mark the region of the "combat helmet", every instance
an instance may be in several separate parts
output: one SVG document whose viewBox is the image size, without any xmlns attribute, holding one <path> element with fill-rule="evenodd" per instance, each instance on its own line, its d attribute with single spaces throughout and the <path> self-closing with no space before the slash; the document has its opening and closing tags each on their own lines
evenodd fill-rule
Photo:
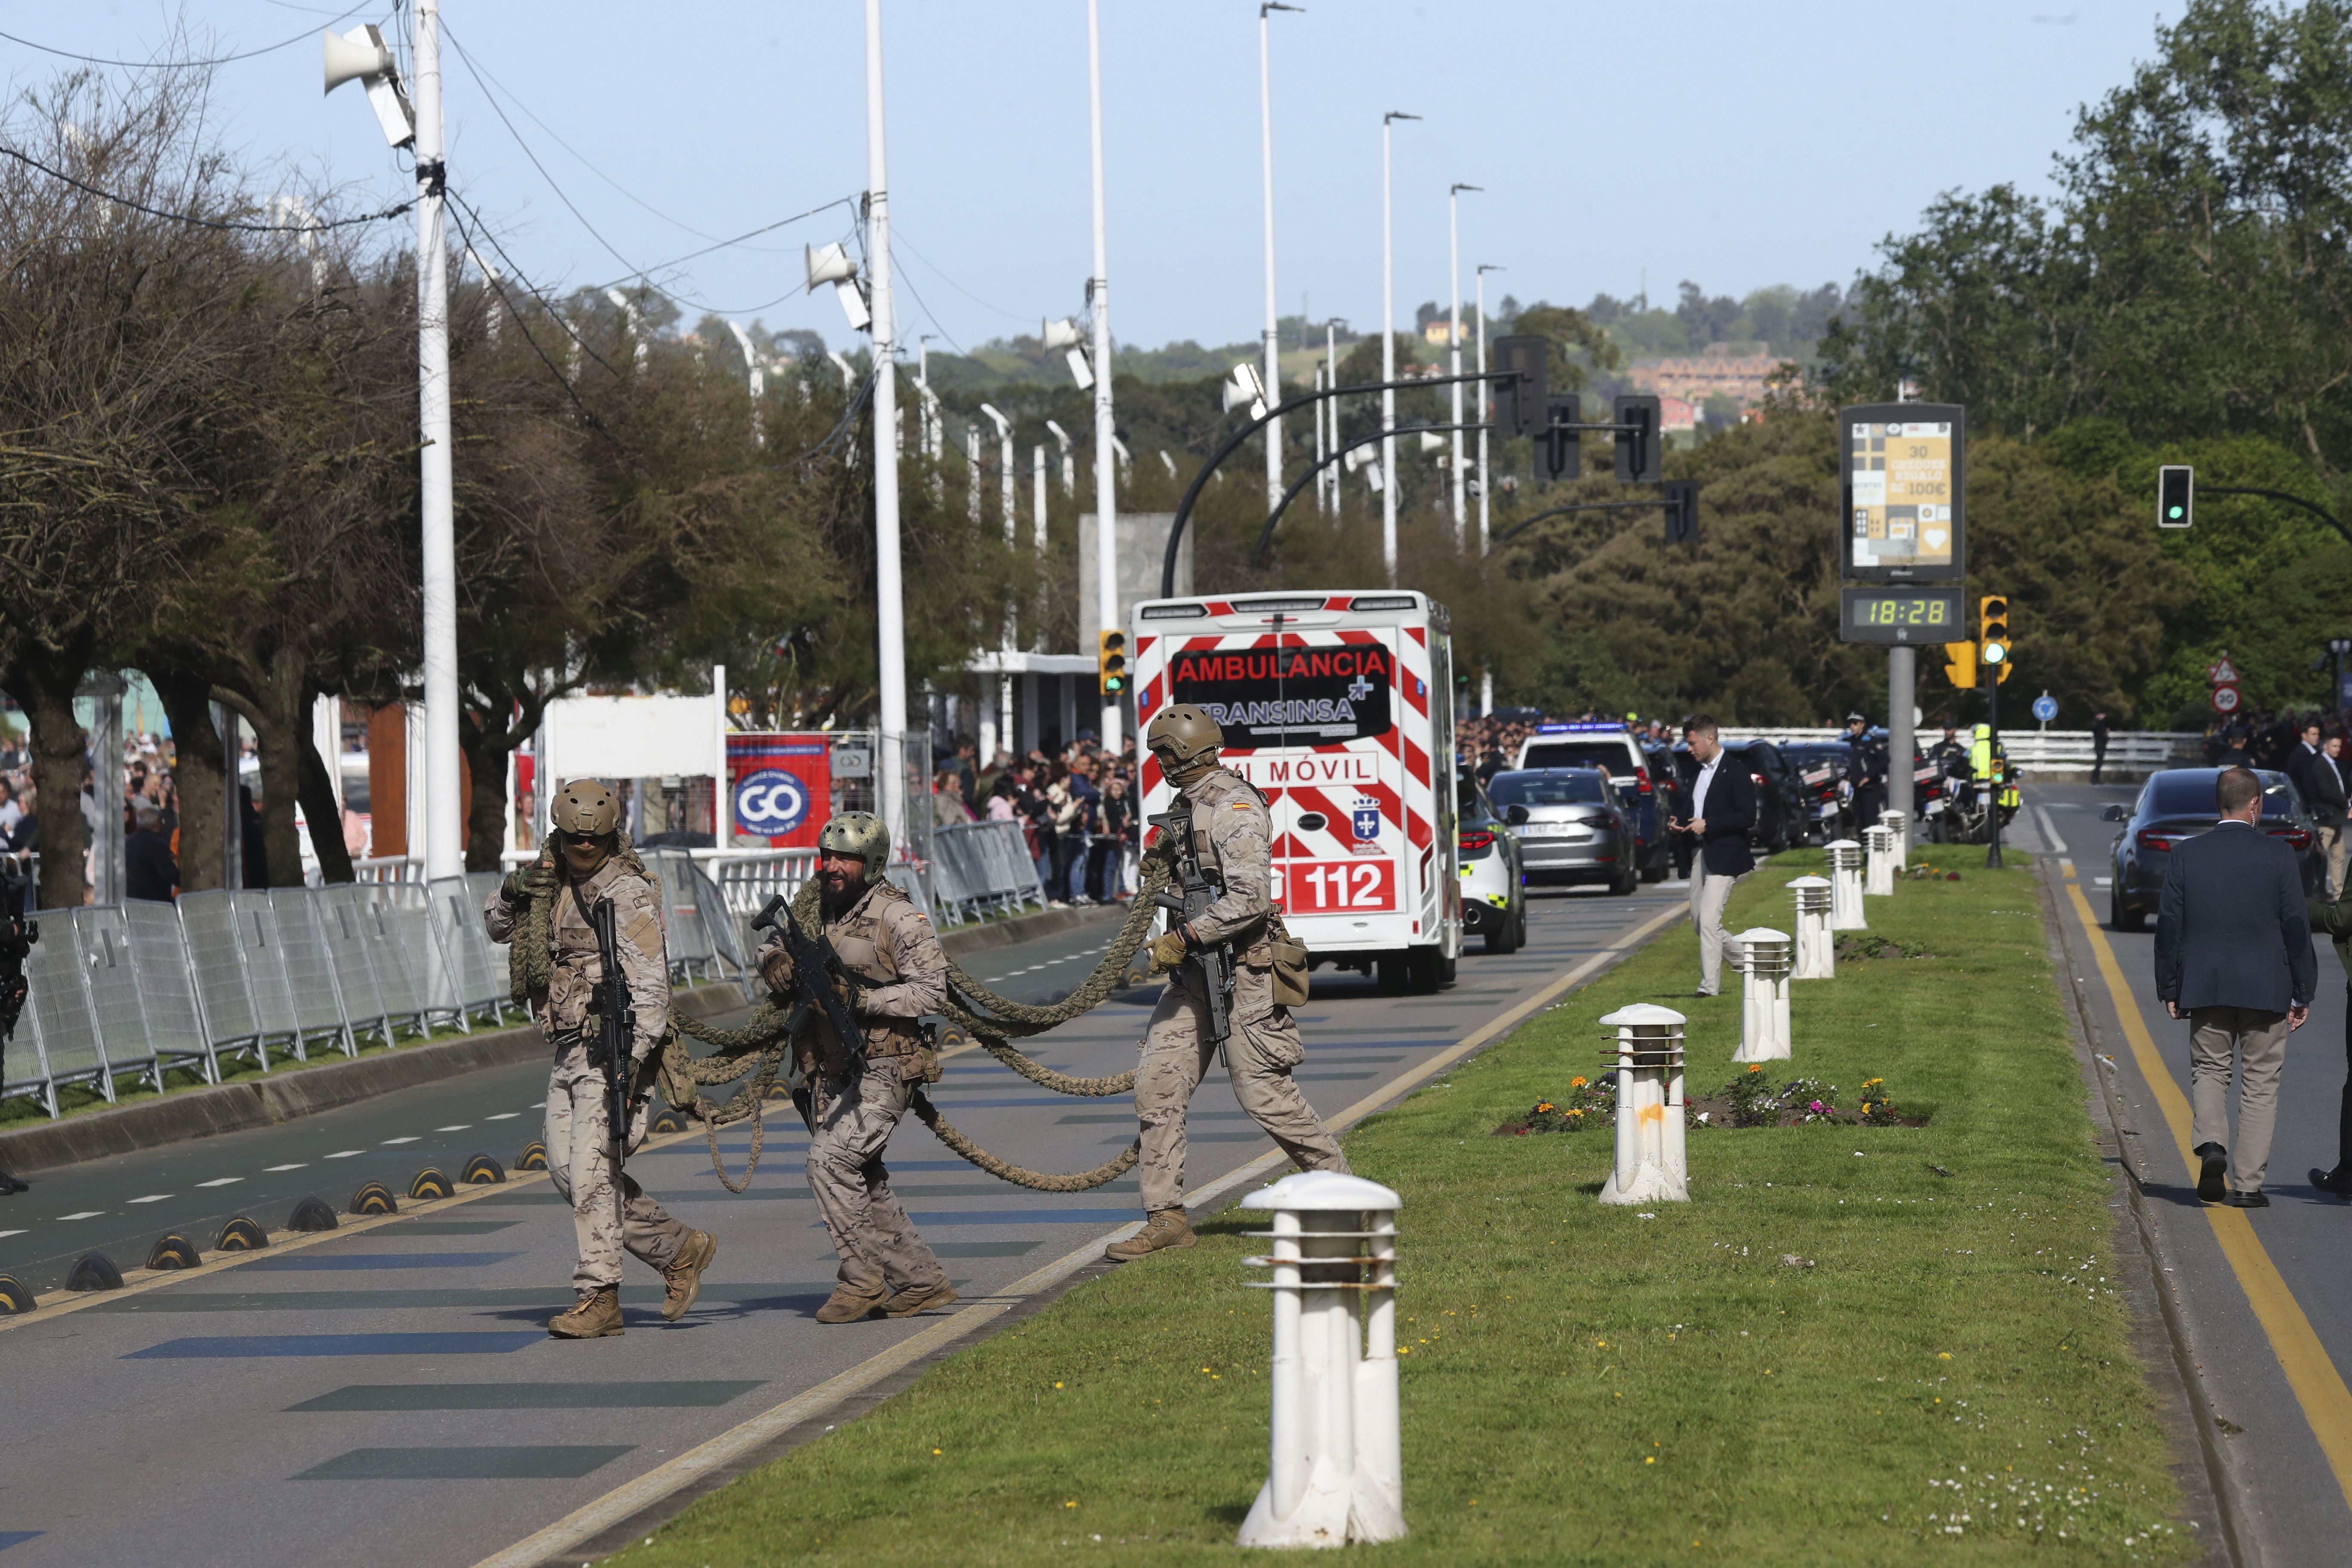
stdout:
<svg viewBox="0 0 2352 1568">
<path fill-rule="evenodd" d="M 1180 787 L 1213 766 L 1224 741 L 1221 726 L 1207 711 L 1193 704 L 1178 704 L 1166 709 L 1152 721 L 1146 732 L 1146 745 L 1159 761 L 1163 772 Z"/>
<path fill-rule="evenodd" d="M 559 841 L 564 860 L 575 876 L 593 876 L 617 849 L 617 832 L 620 821 L 620 802 L 612 790 L 599 780 L 591 778 L 570 781 L 560 788 L 551 804 L 551 820 L 562 837 Z"/>
<path fill-rule="evenodd" d="M 887 827 L 879 817 L 866 811 L 850 811 L 838 814 L 827 821 L 819 835 L 818 849 L 861 858 L 866 867 L 865 879 L 870 883 L 881 876 L 890 855 L 890 838 Z"/>
</svg>

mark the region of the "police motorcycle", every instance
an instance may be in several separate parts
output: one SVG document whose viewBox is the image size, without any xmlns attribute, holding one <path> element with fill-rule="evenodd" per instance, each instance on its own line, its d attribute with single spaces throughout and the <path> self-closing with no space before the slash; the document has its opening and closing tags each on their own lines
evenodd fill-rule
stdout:
<svg viewBox="0 0 2352 1568">
<path fill-rule="evenodd" d="M 2011 764 L 2001 748 L 1994 747 L 1990 781 L 1977 781 L 1965 751 L 1947 760 L 1942 773 L 1940 796 L 1925 806 L 1926 836 L 1930 842 L 1962 844 L 1990 843 L 1991 811 L 1997 807 L 2001 828 L 2005 834 L 2021 804 L 2022 770 Z"/>
</svg>

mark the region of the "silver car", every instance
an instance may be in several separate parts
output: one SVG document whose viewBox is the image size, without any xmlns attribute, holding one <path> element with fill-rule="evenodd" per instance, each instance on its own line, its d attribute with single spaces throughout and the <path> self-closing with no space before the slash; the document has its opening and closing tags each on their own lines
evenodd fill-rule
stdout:
<svg viewBox="0 0 2352 1568">
<path fill-rule="evenodd" d="M 1487 780 L 1487 795 L 1519 844 L 1526 879 L 1530 885 L 1604 883 L 1613 894 L 1631 895 L 1638 885 L 1637 839 L 1633 817 L 1608 773 L 1595 768 L 1570 767 L 1519 770 L 1496 773 Z"/>
</svg>

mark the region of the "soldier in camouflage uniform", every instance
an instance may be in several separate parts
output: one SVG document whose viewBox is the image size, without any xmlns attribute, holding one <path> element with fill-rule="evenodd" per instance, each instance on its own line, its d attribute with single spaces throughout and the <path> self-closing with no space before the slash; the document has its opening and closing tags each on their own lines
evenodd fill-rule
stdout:
<svg viewBox="0 0 2352 1568">
<path fill-rule="evenodd" d="M 597 780 L 562 785 L 551 806 L 560 868 L 540 860 L 509 875 L 485 905 L 484 917 L 490 941 L 503 944 L 517 937 L 529 900 L 552 893 L 553 963 L 546 995 L 535 999 L 538 1021 L 555 1051 L 543 1127 L 550 1173 L 556 1189 L 572 1205 L 578 1242 L 574 1307 L 549 1322 L 551 1334 L 573 1339 L 620 1335 L 624 1331 L 617 1298 L 624 1250 L 662 1272 L 667 1286 L 663 1317 L 674 1321 L 691 1307 L 716 1249 L 715 1238 L 670 1216 L 624 1172 L 625 1219 L 615 1227 L 604 1073 L 588 1057 L 599 1027 L 594 987 L 602 978 L 601 952 L 586 911 L 602 900 L 613 900 L 619 955 L 635 1013 L 633 1054 L 640 1084 L 648 1083 L 645 1063 L 667 1032 L 670 993 L 656 889 L 619 839 L 619 800 Z M 651 1095 L 633 1094 L 628 1146 L 633 1149 L 646 1138 Z"/>
<path fill-rule="evenodd" d="M 1205 871 L 1221 879 L 1223 893 L 1204 913 L 1155 939 L 1150 948 L 1152 970 L 1171 973 L 1143 1040 L 1134 1094 L 1140 1128 L 1139 1175 L 1146 1222 L 1143 1231 L 1106 1249 L 1113 1260 L 1135 1259 L 1164 1247 L 1193 1246 L 1194 1236 L 1182 1205 L 1188 1106 L 1213 1054 L 1201 966 L 1185 960 L 1202 947 L 1229 942 L 1235 956 L 1226 1057 L 1230 1079 L 1240 1105 L 1302 1169 L 1349 1172 L 1344 1155 L 1291 1078 L 1305 1050 L 1296 1022 L 1273 998 L 1270 819 L 1265 796 L 1239 775 L 1217 765 L 1223 731 L 1203 710 L 1184 703 L 1166 710 L 1148 728 L 1147 744 L 1161 770 L 1191 807 L 1194 847 Z"/>
<path fill-rule="evenodd" d="M 852 979 L 835 980 L 863 1034 L 867 1059 L 859 1072 L 821 1011 L 803 1037 L 799 1063 L 811 1092 L 813 1131 L 805 1173 L 839 1258 L 836 1288 L 815 1316 L 829 1325 L 860 1321 L 879 1308 L 890 1318 L 905 1318 L 958 1300 L 936 1257 L 919 1236 L 891 1187 L 881 1155 L 919 1086 L 938 1078 L 936 1055 L 921 1020 L 946 1004 L 947 963 L 936 933 L 919 908 L 882 875 L 890 852 L 887 828 L 870 813 L 850 812 L 834 817 L 820 833 L 818 870 L 824 932 Z M 758 953 L 761 973 L 780 996 L 792 994 L 793 962 L 780 934 L 771 933 Z"/>
</svg>

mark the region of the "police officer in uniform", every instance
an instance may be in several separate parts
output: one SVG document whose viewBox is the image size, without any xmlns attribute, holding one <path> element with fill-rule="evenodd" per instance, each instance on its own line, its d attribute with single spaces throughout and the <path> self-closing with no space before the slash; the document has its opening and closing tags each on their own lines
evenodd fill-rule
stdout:
<svg viewBox="0 0 2352 1568">
<path fill-rule="evenodd" d="M 1848 778 L 1851 784 L 1855 835 L 1869 827 L 1878 826 L 1886 807 L 1889 754 L 1885 742 L 1870 736 L 1867 719 L 1858 711 L 1848 714 L 1844 737 L 1850 747 Z"/>
<path fill-rule="evenodd" d="M 549 1322 L 550 1333 L 571 1340 L 617 1335 L 625 1331 L 617 1298 L 624 1250 L 660 1271 L 667 1286 L 663 1317 L 674 1321 L 690 1308 L 717 1247 L 715 1238 L 670 1216 L 624 1173 L 625 1218 L 615 1226 L 604 1072 L 588 1059 L 600 1027 L 594 988 L 603 977 L 601 953 L 588 911 L 607 899 L 614 907 L 617 952 L 635 1008 L 633 1058 L 643 1089 L 632 1095 L 629 1148 L 645 1139 L 651 1100 L 646 1061 L 667 1032 L 670 994 L 658 894 L 619 836 L 620 802 L 602 782 L 583 779 L 562 786 L 552 804 L 557 865 L 538 861 L 509 875 L 486 903 L 484 917 L 489 939 L 503 945 L 518 937 L 530 900 L 552 892 L 552 971 L 546 993 L 531 999 L 538 1021 L 555 1052 L 544 1121 L 544 1141 L 553 1186 L 572 1205 L 578 1244 L 575 1306 Z"/>
<path fill-rule="evenodd" d="M 1150 948 L 1152 968 L 1171 975 L 1149 1025 L 1142 1045 L 1134 1094 L 1140 1129 L 1139 1173 L 1146 1225 L 1139 1233 L 1106 1249 L 1112 1259 L 1129 1260 L 1165 1247 L 1192 1246 L 1195 1238 L 1183 1207 L 1187 1108 L 1216 1047 L 1208 1037 L 1206 994 L 1200 965 L 1185 962 L 1199 948 L 1228 942 L 1235 957 L 1226 1058 L 1234 1094 L 1243 1109 L 1305 1170 L 1349 1171 L 1340 1149 L 1290 1077 L 1303 1058 L 1303 1044 L 1291 1014 L 1273 999 L 1270 819 L 1265 796 L 1239 775 L 1218 765 L 1223 731 L 1202 708 L 1181 703 L 1164 710 L 1149 727 L 1145 740 L 1153 758 L 1191 810 L 1194 847 L 1205 871 L 1221 879 L 1223 894 L 1202 914 L 1156 938 Z"/>
<path fill-rule="evenodd" d="M 887 827 L 869 812 L 847 812 L 832 818 L 820 833 L 818 869 L 823 930 L 851 979 L 835 979 L 865 1038 L 866 1063 L 858 1072 L 828 1020 L 818 1012 L 799 1062 L 812 1093 L 813 1131 L 806 1175 L 839 1259 L 836 1288 L 815 1317 L 834 1325 L 864 1320 L 878 1308 L 889 1318 L 907 1318 L 958 1299 L 935 1255 L 918 1235 L 889 1184 L 881 1155 L 919 1086 L 938 1077 L 936 1055 L 921 1020 L 945 1006 L 947 962 L 935 931 L 918 906 L 883 875 L 890 849 Z M 761 973 L 779 994 L 791 995 L 793 963 L 780 934 L 771 933 L 757 955 Z"/>
</svg>

